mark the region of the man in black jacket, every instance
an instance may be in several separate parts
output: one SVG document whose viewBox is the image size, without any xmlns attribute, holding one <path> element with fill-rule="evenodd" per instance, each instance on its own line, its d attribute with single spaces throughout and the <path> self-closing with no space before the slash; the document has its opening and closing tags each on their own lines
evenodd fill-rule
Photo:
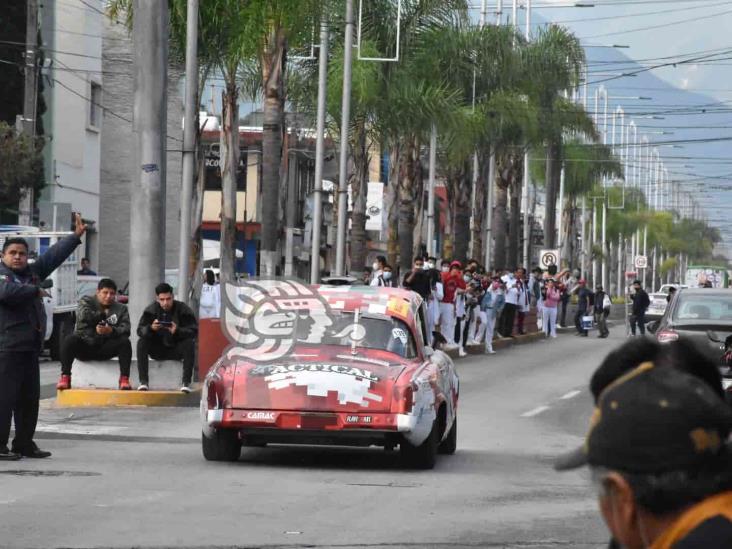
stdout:
<svg viewBox="0 0 732 549">
<path fill-rule="evenodd" d="M 632 296 L 632 306 L 630 322 L 630 326 L 632 335 L 636 336 L 636 325 L 641 335 L 645 335 L 645 313 L 650 304 L 650 299 L 647 293 L 642 289 L 640 280 L 635 280 L 633 283 L 634 292 Z"/>
<path fill-rule="evenodd" d="M 117 286 L 112 279 L 106 278 L 99 281 L 95 296 L 85 296 L 80 299 L 76 314 L 75 331 L 62 342 L 61 353 L 61 361 L 62 365 L 61 376 L 57 385 L 57 390 L 65 390 L 71 388 L 71 371 L 74 359 L 87 360 L 107 360 L 113 357 L 118 357 L 120 371 L 119 390 L 131 390 L 129 379 L 132 354 L 131 344 L 129 339 L 131 328 L 129 314 L 126 306 L 116 301 Z"/>
<path fill-rule="evenodd" d="M 33 440 L 37 423 L 40 392 L 40 374 L 38 358 L 44 340 L 46 317 L 42 299 L 45 293 L 40 287 L 40 283 L 65 261 L 81 242 L 80 238 L 87 229 L 77 213 L 74 233 L 58 241 L 32 264 L 28 263 L 28 244 L 23 238 L 7 238 L 3 244 L 2 259 L 0 266 L 0 460 L 15 460 L 21 456 L 35 458 L 49 457 L 51 453 L 39 449 Z M 11 451 L 7 446 L 13 414 L 16 428 Z"/>
<path fill-rule="evenodd" d="M 173 299 L 173 288 L 168 283 L 161 283 L 155 288 L 156 301 L 146 308 L 138 324 L 137 332 L 139 339 L 137 345 L 137 360 L 140 382 L 139 390 L 144 391 L 148 390 L 149 382 L 148 371 L 149 357 L 158 360 L 181 360 L 183 364 L 182 386 L 181 392 L 190 393 L 194 361 L 195 343 L 197 332 L 197 320 L 194 313 L 185 303 Z"/>
</svg>

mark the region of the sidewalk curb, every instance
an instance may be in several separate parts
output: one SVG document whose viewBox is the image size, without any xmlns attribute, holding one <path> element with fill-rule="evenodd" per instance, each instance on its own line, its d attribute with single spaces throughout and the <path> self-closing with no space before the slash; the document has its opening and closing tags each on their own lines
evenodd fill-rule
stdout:
<svg viewBox="0 0 732 549">
<path fill-rule="evenodd" d="M 496 351 L 503 350 L 518 345 L 533 343 L 537 341 L 542 341 L 546 339 L 543 332 L 534 332 L 521 335 L 517 335 L 511 338 L 502 338 L 493 340 L 493 349 Z M 464 348 L 468 355 L 488 355 L 484 351 L 484 344 L 477 345 L 468 345 Z M 460 358 L 458 349 L 445 351 L 451 358 L 455 359 Z"/>
</svg>

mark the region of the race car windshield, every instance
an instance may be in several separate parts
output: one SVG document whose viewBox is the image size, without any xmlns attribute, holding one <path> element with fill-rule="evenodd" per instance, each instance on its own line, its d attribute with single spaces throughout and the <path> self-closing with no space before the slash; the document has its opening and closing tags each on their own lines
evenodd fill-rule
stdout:
<svg viewBox="0 0 732 549">
<path fill-rule="evenodd" d="M 408 326 L 401 320 L 387 316 L 363 315 L 356 315 L 352 312 L 345 312 L 331 311 L 330 317 L 333 323 L 322 337 L 320 343 L 326 345 L 336 345 L 348 347 L 351 352 L 363 349 L 376 349 L 391 352 L 403 358 L 416 358 L 416 346 Z M 297 321 L 296 336 L 298 340 L 303 341 L 308 338 L 310 328 L 306 322 Z"/>
</svg>

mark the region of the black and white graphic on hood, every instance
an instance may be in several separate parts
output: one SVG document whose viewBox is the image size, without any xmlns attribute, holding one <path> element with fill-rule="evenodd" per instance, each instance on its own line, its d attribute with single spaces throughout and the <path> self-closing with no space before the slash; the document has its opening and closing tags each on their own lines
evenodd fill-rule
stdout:
<svg viewBox="0 0 732 549">
<path fill-rule="evenodd" d="M 118 318 L 116 314 L 112 314 L 111 316 L 107 317 L 106 321 L 107 323 L 108 324 L 113 326 L 117 324 L 118 322 Z"/>
<path fill-rule="evenodd" d="M 229 359 L 240 358 L 257 362 L 267 362 L 279 359 L 290 353 L 297 341 L 296 334 L 297 322 L 309 322 L 308 336 L 301 342 L 310 343 L 319 343 L 328 327 L 333 324 L 328 304 L 321 296 L 304 285 L 295 281 L 265 279 L 244 282 L 237 284 L 225 283 L 225 307 L 222 324 L 225 334 L 232 343 L 225 356 Z"/>
<path fill-rule="evenodd" d="M 263 376 L 270 390 L 280 390 L 292 386 L 305 387 L 307 396 L 327 397 L 329 393 L 333 392 L 337 393 L 338 402 L 342 405 L 353 403 L 361 406 L 368 407 L 369 401 L 382 402 L 382 396 L 369 392 L 373 383 L 377 382 L 380 378 L 368 370 L 348 365 L 319 363 L 305 363 L 303 364 L 268 365 L 257 366 L 250 371 L 250 376 Z"/>
</svg>

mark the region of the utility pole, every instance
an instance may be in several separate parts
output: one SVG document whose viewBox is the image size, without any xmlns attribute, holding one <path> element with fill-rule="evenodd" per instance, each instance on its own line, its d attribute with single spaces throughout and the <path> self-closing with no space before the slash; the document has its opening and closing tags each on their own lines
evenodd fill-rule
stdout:
<svg viewBox="0 0 732 549">
<path fill-rule="evenodd" d="M 319 283 L 320 267 L 320 249 L 322 214 L 322 188 L 324 153 L 324 140 L 327 82 L 328 46 L 329 34 L 327 17 L 323 14 L 321 20 L 319 62 L 319 79 L 317 103 L 316 140 L 316 150 L 313 197 L 313 213 L 311 233 L 311 263 L 310 280 L 311 284 Z"/>
<path fill-rule="evenodd" d="M 336 250 L 335 275 L 340 276 L 344 274 L 345 268 L 345 258 L 347 219 L 347 172 L 348 150 L 348 132 L 350 124 L 350 111 L 351 93 L 353 36 L 354 20 L 353 0 L 346 0 L 346 8 L 344 46 L 344 57 L 343 80 L 341 132 L 340 147 L 338 196 L 338 212 Z"/>
<path fill-rule="evenodd" d="M 131 189 L 129 276 L 130 318 L 139 319 L 146 305 L 154 298 L 154 289 L 164 278 L 165 240 L 165 183 L 166 149 L 168 41 L 169 18 L 168 3 L 155 0 L 134 0 L 133 29 L 134 101 L 133 107 L 134 167 Z M 136 339 L 133 333 L 133 350 Z"/>
<path fill-rule="evenodd" d="M 434 123 L 432 126 L 430 140 L 429 163 L 428 203 L 427 218 L 427 250 L 429 256 L 435 256 L 436 254 L 434 238 L 435 228 L 434 212 L 435 206 L 435 184 L 436 162 L 437 132 Z"/>
<path fill-rule="evenodd" d="M 22 122 L 21 127 L 23 133 L 33 138 L 35 137 L 37 106 L 37 81 L 38 71 L 37 62 L 38 12 L 38 0 L 27 0 L 25 64 L 24 69 L 24 96 Z M 18 221 L 19 225 L 31 225 L 33 220 L 34 193 L 33 188 L 29 188 L 20 200 Z"/>
<path fill-rule="evenodd" d="M 186 64 L 186 79 L 183 146 L 182 182 L 180 200 L 179 280 L 178 298 L 187 303 L 190 303 L 190 273 L 191 227 L 191 211 L 194 180 L 195 176 L 196 138 L 198 75 L 197 49 L 199 0 L 188 0 L 187 5 Z"/>
</svg>

